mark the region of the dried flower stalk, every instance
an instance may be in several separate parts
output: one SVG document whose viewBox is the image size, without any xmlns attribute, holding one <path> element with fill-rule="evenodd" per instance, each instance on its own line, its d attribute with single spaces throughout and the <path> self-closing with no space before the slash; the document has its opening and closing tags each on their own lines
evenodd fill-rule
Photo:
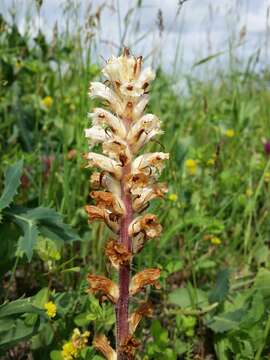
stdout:
<svg viewBox="0 0 270 360">
<path fill-rule="evenodd" d="M 96 107 L 90 115 L 92 119 L 92 127 L 85 130 L 85 135 L 89 140 L 90 149 L 97 144 L 101 144 L 103 155 L 91 151 L 84 156 L 88 161 L 88 166 L 98 168 L 101 172 L 93 172 L 90 181 L 93 190 L 90 194 L 96 205 L 87 205 L 85 209 L 88 214 L 89 222 L 96 220 L 104 222 L 116 236 L 109 240 L 105 249 L 105 253 L 112 265 L 118 272 L 118 285 L 103 276 L 88 275 L 89 291 L 100 294 L 115 304 L 116 312 L 116 352 L 111 348 L 105 336 L 99 334 L 94 341 L 94 346 L 101 351 L 107 359 L 125 360 L 134 358 L 134 353 L 139 344 L 133 336 L 138 324 L 142 317 L 152 315 L 152 308 L 145 304 L 129 316 L 129 299 L 148 285 L 158 286 L 159 269 L 146 269 L 138 273 L 131 278 L 131 262 L 134 255 L 141 251 L 147 241 L 160 236 L 162 229 L 155 214 L 142 214 L 147 208 L 151 199 L 162 198 L 167 190 L 165 184 L 157 184 L 157 179 L 163 168 L 164 160 L 169 159 L 169 154 L 160 152 L 137 155 L 150 140 L 157 135 L 162 133 L 160 120 L 154 114 L 143 114 L 149 99 L 149 86 L 155 75 L 149 67 L 142 71 L 142 57 L 135 58 L 131 56 L 128 49 L 124 49 L 123 53 L 119 58 L 111 57 L 106 64 L 102 72 L 107 79 L 106 83 L 91 82 L 89 95 L 93 98 L 98 97 L 104 101 L 110 111 Z"/>
</svg>

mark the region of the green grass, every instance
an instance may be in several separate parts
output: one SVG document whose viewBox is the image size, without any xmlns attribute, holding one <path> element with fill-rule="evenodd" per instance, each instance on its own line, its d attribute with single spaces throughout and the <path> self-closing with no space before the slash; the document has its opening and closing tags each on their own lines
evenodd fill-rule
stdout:
<svg viewBox="0 0 270 360">
<path fill-rule="evenodd" d="M 155 305 L 154 319 L 144 321 L 138 337 L 142 342 L 144 357 L 139 355 L 138 359 L 211 359 L 267 359 L 269 348 L 270 255 L 269 251 L 270 173 L 270 157 L 265 154 L 263 142 L 270 138 L 269 75 L 266 71 L 258 74 L 249 67 L 228 66 L 223 72 L 218 72 L 214 81 L 201 81 L 190 75 L 185 79 L 188 85 L 185 94 L 174 92 L 175 80 L 160 69 L 151 90 L 150 112 L 158 115 L 163 122 L 164 133 L 159 140 L 148 145 L 148 150 L 162 150 L 163 146 L 172 156 L 162 176 L 170 189 L 165 201 L 156 201 L 149 210 L 158 214 L 164 229 L 160 239 L 148 243 L 133 265 L 136 270 L 159 265 L 162 269 L 162 290 L 146 293 Z M 54 43 L 48 44 L 41 32 L 30 49 L 27 44 L 28 39 L 19 35 L 15 25 L 11 27 L 1 20 L 0 48 L 0 154 L 1 172 L 20 159 L 24 159 L 23 181 L 11 207 L 3 210 L 0 227 L 2 252 L 0 269 L 2 278 L 1 301 L 30 297 L 35 310 L 24 303 L 12 310 L 0 306 L 0 350 L 5 359 L 13 359 L 11 353 L 32 353 L 34 359 L 51 359 L 58 359 L 63 342 L 68 340 L 76 326 L 91 331 L 89 345 L 80 358 L 98 360 L 90 344 L 95 332 L 106 331 L 112 339 L 114 316 L 109 305 L 100 306 L 93 297 L 86 296 L 86 273 L 93 272 L 106 274 L 111 271 L 103 256 L 103 248 L 109 233 L 101 224 L 88 224 L 83 208 L 88 201 L 90 170 L 84 168 L 85 162 L 81 155 L 88 150 L 84 130 L 88 125 L 87 113 L 94 105 L 87 96 L 89 81 L 100 78 L 100 69 L 92 60 L 92 42 L 83 55 L 81 37 L 68 35 L 59 36 Z M 65 241 L 64 236 L 53 237 L 41 231 L 42 221 L 37 223 L 39 234 L 30 263 L 17 242 L 23 231 L 13 220 L 15 206 L 32 209 L 40 206 L 55 209 L 80 237 L 80 241 Z M 44 316 L 43 305 L 49 298 L 57 304 L 57 317 L 52 321 Z M 188 158 L 197 161 L 196 174 L 190 175 L 185 163 Z M 52 106 L 48 108 L 41 103 L 46 96 L 53 98 Z M 17 334 L 9 332 L 6 324 L 14 324 Z M 226 135 L 228 128 L 234 131 L 233 138 Z M 220 239 L 220 245 L 210 242 L 214 237 Z M 172 193 L 177 195 L 177 201 L 169 200 Z M 0 187 L 4 192 L 4 175 L 0 183 Z M 48 246 L 42 252 L 44 240 Z"/>
</svg>

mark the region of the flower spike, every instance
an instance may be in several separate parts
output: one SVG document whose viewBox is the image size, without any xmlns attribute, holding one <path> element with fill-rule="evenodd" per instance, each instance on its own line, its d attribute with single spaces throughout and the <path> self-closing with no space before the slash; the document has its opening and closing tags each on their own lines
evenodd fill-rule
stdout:
<svg viewBox="0 0 270 360">
<path fill-rule="evenodd" d="M 143 57 L 133 57 L 126 47 L 120 57 L 113 56 L 108 60 L 102 71 L 106 79 L 105 83 L 95 82 L 90 83 L 89 94 L 91 98 L 100 98 L 107 108 L 99 107 L 93 109 L 89 116 L 92 120 L 91 126 L 85 130 L 85 136 L 89 143 L 89 152 L 84 156 L 88 163 L 87 167 L 96 168 L 100 171 L 93 172 L 90 179 L 91 189 L 90 195 L 94 201 L 94 205 L 87 205 L 85 209 L 88 215 L 89 223 L 95 220 L 104 222 L 114 234 L 115 238 L 110 238 L 105 247 L 105 254 L 113 267 L 118 273 L 118 286 L 105 276 L 88 275 L 89 290 L 109 299 L 115 305 L 116 319 L 116 352 L 111 348 L 105 336 L 98 335 L 94 340 L 94 347 L 101 351 L 107 360 L 133 360 L 139 344 L 133 335 L 140 321 L 143 316 L 151 316 L 153 307 L 148 304 L 143 304 L 135 312 L 129 316 L 129 299 L 149 285 L 159 286 L 158 281 L 160 274 L 160 269 L 147 269 L 138 273 L 131 278 L 132 260 L 143 248 L 147 241 L 160 236 L 162 228 L 156 215 L 145 213 L 151 201 L 158 198 L 163 198 L 168 188 L 162 183 L 158 184 L 157 180 L 164 166 L 165 160 L 169 160 L 169 154 L 164 152 L 142 153 L 144 146 L 162 133 L 160 120 L 155 114 L 143 114 L 148 103 L 151 83 L 155 77 L 155 73 L 148 67 L 143 70 Z M 101 153 L 95 153 L 93 147 L 100 143 Z"/>
</svg>

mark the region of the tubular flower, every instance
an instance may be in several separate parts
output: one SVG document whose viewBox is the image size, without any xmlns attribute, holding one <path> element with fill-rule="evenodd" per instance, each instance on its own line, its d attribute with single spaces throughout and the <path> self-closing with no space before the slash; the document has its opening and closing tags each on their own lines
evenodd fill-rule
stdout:
<svg viewBox="0 0 270 360">
<path fill-rule="evenodd" d="M 144 113 L 148 102 L 150 85 L 156 76 L 150 68 L 142 69 L 143 58 L 131 56 L 128 49 L 124 49 L 123 55 L 116 57 L 110 57 L 101 73 L 108 79 L 104 83 L 94 82 L 90 84 L 89 94 L 91 98 L 99 98 L 105 102 L 106 110 L 101 107 L 94 108 L 89 116 L 92 120 L 92 126 L 84 131 L 89 143 L 89 152 L 84 156 L 87 161 L 87 167 L 93 167 L 101 170 L 92 174 L 90 180 L 91 190 L 90 195 L 96 203 L 85 207 L 90 223 L 95 220 L 104 222 L 116 235 L 117 239 L 110 239 L 105 248 L 105 254 L 114 268 L 118 271 L 118 286 L 110 280 L 102 276 L 88 275 L 89 290 L 95 293 L 100 293 L 115 304 L 117 333 L 115 353 L 104 336 L 98 336 L 94 341 L 94 346 L 101 351 L 107 359 L 127 360 L 134 358 L 134 353 L 139 344 L 134 338 L 133 334 L 142 316 L 149 315 L 150 310 L 140 309 L 131 316 L 129 322 L 129 298 L 140 291 L 147 285 L 154 285 L 158 287 L 159 269 L 148 269 L 138 273 L 132 279 L 130 284 L 132 258 L 137 253 L 141 251 L 147 241 L 160 236 L 162 229 L 155 214 L 142 214 L 147 208 L 151 200 L 158 198 L 163 198 L 168 188 L 163 184 L 158 184 L 157 180 L 164 166 L 164 162 L 169 159 L 169 153 L 159 152 L 142 154 L 144 146 L 156 136 L 162 134 L 161 122 L 156 115 Z M 100 144 L 102 154 L 98 154 L 92 151 L 94 144 Z"/>
</svg>

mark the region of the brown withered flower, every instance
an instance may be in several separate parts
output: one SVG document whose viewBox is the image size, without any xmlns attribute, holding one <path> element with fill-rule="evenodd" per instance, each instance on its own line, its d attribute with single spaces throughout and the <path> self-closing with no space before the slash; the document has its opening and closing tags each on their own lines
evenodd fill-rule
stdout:
<svg viewBox="0 0 270 360">
<path fill-rule="evenodd" d="M 118 269 L 120 265 L 124 265 L 129 263 L 131 260 L 132 254 L 128 251 L 124 245 L 114 240 L 109 240 L 105 248 L 105 254 L 109 259 L 112 265 L 117 269 Z"/>
<path fill-rule="evenodd" d="M 114 282 L 107 278 L 103 276 L 91 275 L 89 274 L 87 278 L 89 285 L 89 291 L 90 291 L 95 294 L 96 293 L 100 293 L 101 295 L 105 295 L 112 303 L 116 303 L 118 299 L 119 295 L 119 289 L 117 285 Z"/>
<path fill-rule="evenodd" d="M 134 295 L 142 290 L 145 286 L 150 285 L 154 285 L 158 290 L 160 287 L 158 280 L 160 276 L 160 269 L 156 268 L 149 268 L 151 269 L 146 269 L 140 272 L 133 276 L 131 280 L 130 287 L 129 289 L 130 295 Z"/>
<path fill-rule="evenodd" d="M 117 355 L 115 351 L 116 350 L 113 350 L 109 343 L 109 342 L 105 335 L 98 335 L 94 338 L 93 342 L 93 346 L 102 353 L 107 360 L 117 360 Z"/>
<path fill-rule="evenodd" d="M 129 330 L 130 334 L 133 334 L 135 332 L 138 325 L 143 317 L 152 317 L 153 313 L 153 306 L 151 303 L 147 302 L 148 303 L 142 303 L 131 315 L 129 319 Z"/>
<path fill-rule="evenodd" d="M 134 354 L 137 347 L 138 348 L 140 344 L 133 336 L 129 335 L 125 341 L 121 344 L 120 345 L 120 350 L 124 355 L 126 360 L 131 360 L 134 358 Z"/>
</svg>

